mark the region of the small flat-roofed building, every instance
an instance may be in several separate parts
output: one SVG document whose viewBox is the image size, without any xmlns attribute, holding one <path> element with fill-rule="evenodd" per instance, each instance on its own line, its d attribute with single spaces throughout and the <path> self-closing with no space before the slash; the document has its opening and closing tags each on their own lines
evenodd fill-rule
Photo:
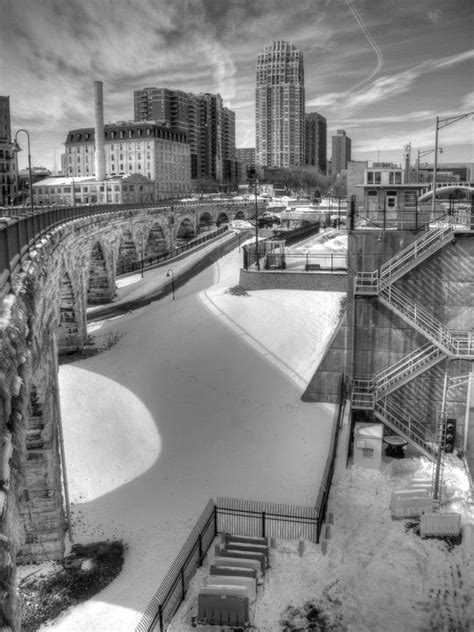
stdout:
<svg viewBox="0 0 474 632">
<path fill-rule="evenodd" d="M 94 204 L 108 204 L 145 203 L 154 201 L 154 182 L 149 180 L 141 174 L 133 174 L 126 176 L 117 176 L 98 181 L 92 176 L 72 177 L 51 177 L 33 184 L 33 200 L 35 206 L 63 205 L 70 206 Z"/>
</svg>

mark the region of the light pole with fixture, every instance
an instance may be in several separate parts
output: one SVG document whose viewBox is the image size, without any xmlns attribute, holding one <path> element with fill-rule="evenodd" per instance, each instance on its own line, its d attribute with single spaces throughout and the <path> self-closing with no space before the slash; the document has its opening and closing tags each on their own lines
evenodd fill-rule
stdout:
<svg viewBox="0 0 474 632">
<path fill-rule="evenodd" d="M 418 150 L 417 157 L 416 179 L 416 182 L 419 183 L 420 171 L 420 158 L 434 152 L 436 150 L 433 148 L 429 149 L 423 150 Z M 440 154 L 444 151 L 441 147 L 438 150 Z"/>
<path fill-rule="evenodd" d="M 13 151 L 18 152 L 22 151 L 22 150 L 17 141 L 17 136 L 21 131 L 27 135 L 28 159 L 29 185 L 30 203 L 32 215 L 34 212 L 33 194 L 32 183 L 32 173 L 31 162 L 30 141 L 30 137 L 29 132 L 25 129 L 20 129 L 15 133 Z"/>
<path fill-rule="evenodd" d="M 172 299 L 175 300 L 175 285 L 174 274 L 172 270 L 170 270 L 172 269 L 168 270 L 166 275 L 167 277 L 171 277 L 172 289 Z"/>
<path fill-rule="evenodd" d="M 443 119 L 437 116 L 436 119 L 435 146 L 434 150 L 435 154 L 434 159 L 434 165 L 433 178 L 432 187 L 433 185 L 432 194 L 432 213 L 434 216 L 435 210 L 436 191 L 437 177 L 437 165 L 438 143 L 438 133 L 439 129 L 444 128 L 474 114 L 474 111 L 466 113 L 449 117 Z"/>
<path fill-rule="evenodd" d="M 257 188 L 258 181 L 257 178 L 257 168 L 253 165 L 247 165 L 247 179 L 254 182 L 255 206 L 255 245 L 256 267 L 257 270 L 260 270 L 259 253 L 259 248 L 258 225 L 258 211 Z"/>
</svg>

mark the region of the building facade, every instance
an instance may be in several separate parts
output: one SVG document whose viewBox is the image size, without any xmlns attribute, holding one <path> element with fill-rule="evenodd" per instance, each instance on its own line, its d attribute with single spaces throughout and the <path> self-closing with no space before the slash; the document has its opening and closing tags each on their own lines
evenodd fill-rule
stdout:
<svg viewBox="0 0 474 632">
<path fill-rule="evenodd" d="M 337 134 L 332 137 L 332 152 L 331 173 L 336 175 L 341 173 L 341 171 L 347 169 L 347 165 L 351 158 L 351 139 L 346 134 L 345 130 L 337 130 Z"/>
<path fill-rule="evenodd" d="M 140 174 L 149 180 L 155 181 L 155 199 L 164 199 L 186 195 L 190 190 L 190 149 L 185 132 L 171 129 L 148 122 L 120 122 L 104 126 L 105 172 L 106 178 L 136 174 Z M 95 175 L 95 130 L 91 127 L 69 131 L 65 144 L 66 154 L 65 176 L 86 177 Z"/>
<path fill-rule="evenodd" d="M 306 165 L 314 166 L 320 172 L 324 174 L 327 173 L 327 122 L 326 118 L 315 112 L 305 114 L 305 161 Z"/>
<path fill-rule="evenodd" d="M 235 113 L 224 106 L 220 95 L 207 93 L 197 94 L 163 88 L 152 87 L 134 91 L 134 121 L 154 121 L 173 130 L 180 130 L 186 133 L 190 147 L 191 179 L 210 178 L 218 181 L 231 180 L 236 169 L 235 148 Z"/>
<path fill-rule="evenodd" d="M 303 54 L 293 44 L 283 41 L 275 41 L 258 55 L 256 67 L 256 163 L 261 166 L 288 167 L 304 165 L 305 161 L 304 137 L 305 133 L 305 108 L 304 65 Z"/>
<path fill-rule="evenodd" d="M 65 177 L 52 177 L 33 184 L 33 200 L 35 206 L 64 205 L 69 206 L 99 204 L 150 203 L 155 200 L 154 183 L 142 175 L 138 174 L 115 176 L 99 182 L 93 176 Z"/>
<path fill-rule="evenodd" d="M 18 172 L 17 163 L 17 156 L 13 149 L 11 133 L 10 110 L 9 96 L 0 96 L 0 206 L 7 206 L 16 203 L 18 190 L 17 179 Z"/>
</svg>

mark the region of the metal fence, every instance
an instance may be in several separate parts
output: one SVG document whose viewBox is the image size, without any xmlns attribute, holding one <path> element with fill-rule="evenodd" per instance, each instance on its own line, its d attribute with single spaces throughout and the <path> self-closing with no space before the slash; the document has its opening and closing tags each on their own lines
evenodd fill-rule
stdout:
<svg viewBox="0 0 474 632">
<path fill-rule="evenodd" d="M 339 383 L 338 404 L 336 410 L 336 415 L 335 422 L 333 426 L 330 444 L 330 448 L 323 476 L 321 480 L 319 491 L 316 503 L 316 509 L 318 517 L 318 526 L 317 541 L 319 542 L 321 530 L 325 520 L 330 491 L 334 472 L 339 438 L 345 410 L 346 402 L 346 382 L 344 374 L 341 374 Z"/>
<path fill-rule="evenodd" d="M 340 375 L 339 398 L 330 443 L 330 448 L 315 507 L 282 504 L 260 501 L 219 497 L 215 503 L 211 498 L 157 591 L 145 611 L 137 627 L 135 632 L 164 632 L 184 599 L 191 580 L 200 566 L 215 537 L 220 533 L 228 533 L 288 540 L 304 539 L 318 543 L 326 514 L 328 499 L 334 471 L 338 440 L 345 408 L 345 382 L 344 375 Z"/>
<path fill-rule="evenodd" d="M 326 272 L 345 271 L 347 268 L 347 253 L 330 253 L 326 254 L 310 253 L 296 253 L 286 250 L 284 254 L 278 254 L 266 253 L 263 258 L 263 265 L 264 269 L 298 270 L 303 270 L 308 272 L 321 270 Z"/>
<path fill-rule="evenodd" d="M 272 236 L 259 242 L 258 259 L 259 263 L 262 261 L 265 250 L 264 242 L 267 241 L 284 240 L 286 245 L 290 245 L 309 237 L 319 232 L 320 228 L 319 224 L 312 224 L 312 225 L 296 228 L 292 230 L 272 230 Z M 243 254 L 243 266 L 246 271 L 249 267 L 257 262 L 257 255 L 255 243 L 245 244 L 242 248 Z"/>
<path fill-rule="evenodd" d="M 207 233 L 201 237 L 192 240 L 188 242 L 175 247 L 171 250 L 162 253 L 152 257 L 146 257 L 143 259 L 123 264 L 117 270 L 116 275 L 118 276 L 135 271 L 144 270 L 144 268 L 153 266 L 177 256 L 182 253 L 187 251 L 220 235 L 228 231 L 228 224 L 214 231 Z"/>
</svg>

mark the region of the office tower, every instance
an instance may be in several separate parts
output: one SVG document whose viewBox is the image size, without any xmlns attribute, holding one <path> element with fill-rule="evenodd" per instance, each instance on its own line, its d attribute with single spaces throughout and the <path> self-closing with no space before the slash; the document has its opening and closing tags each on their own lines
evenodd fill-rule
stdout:
<svg viewBox="0 0 474 632">
<path fill-rule="evenodd" d="M 310 165 L 316 167 L 319 172 L 326 173 L 327 169 L 327 123 L 326 118 L 315 112 L 305 114 L 305 161 L 306 165 Z"/>
<path fill-rule="evenodd" d="M 347 169 L 347 164 L 351 159 L 351 139 L 346 136 L 345 130 L 337 130 L 337 135 L 332 137 L 332 161 L 331 174 L 340 174 L 342 170 Z"/>
<path fill-rule="evenodd" d="M 0 206 L 6 206 L 15 203 L 17 195 L 17 158 L 16 154 L 13 150 L 11 133 L 10 108 L 9 96 L 0 96 Z"/>
<path fill-rule="evenodd" d="M 303 55 L 291 42 L 275 41 L 264 49 L 258 56 L 256 68 L 256 161 L 259 166 L 289 167 L 303 165 L 305 161 L 304 141 L 305 125 L 305 103 Z"/>
<path fill-rule="evenodd" d="M 134 92 L 134 121 L 154 121 L 158 124 L 167 126 L 174 130 L 186 131 L 190 147 L 191 165 L 191 179 L 212 178 L 218 181 L 230 179 L 235 167 L 235 113 L 224 106 L 220 95 L 207 93 L 196 94 L 162 88 L 145 88 Z"/>
</svg>

